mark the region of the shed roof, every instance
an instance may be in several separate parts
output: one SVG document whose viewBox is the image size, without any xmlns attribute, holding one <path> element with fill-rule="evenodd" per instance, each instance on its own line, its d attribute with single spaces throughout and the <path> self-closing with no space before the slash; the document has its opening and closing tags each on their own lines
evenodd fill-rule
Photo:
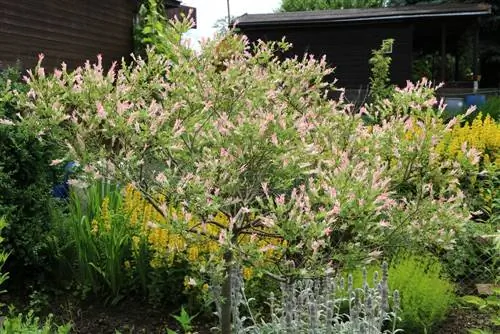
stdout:
<svg viewBox="0 0 500 334">
<path fill-rule="evenodd" d="M 265 14 L 244 14 L 236 19 L 237 26 L 242 28 L 247 27 L 286 25 L 316 24 L 337 23 L 376 22 L 422 18 L 464 17 L 465 16 L 479 16 L 491 14 L 491 7 L 489 4 L 477 3 L 475 4 L 452 4 L 430 5 L 419 5 L 381 8 L 328 10 L 293 12 L 285 12 Z"/>
</svg>

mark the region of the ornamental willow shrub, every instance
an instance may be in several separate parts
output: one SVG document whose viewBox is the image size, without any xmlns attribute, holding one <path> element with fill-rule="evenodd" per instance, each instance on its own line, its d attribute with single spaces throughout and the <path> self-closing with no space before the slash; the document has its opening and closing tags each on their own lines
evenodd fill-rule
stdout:
<svg viewBox="0 0 500 334">
<path fill-rule="evenodd" d="M 230 34 L 204 42 L 199 54 L 182 43 L 172 45 L 171 54 L 163 55 L 149 50 L 144 58 L 136 57 L 133 63 L 105 71 L 99 56 L 96 64 L 87 63 L 71 73 L 63 66 L 50 75 L 45 73 L 41 62 L 27 79 L 28 94 L 18 94 L 23 121 L 15 125 L 35 132 L 41 140 L 55 140 L 69 147 L 68 157 L 79 161 L 89 177 L 105 177 L 124 184 L 131 183 L 170 224 L 172 230 L 185 235 L 193 235 L 217 242 L 220 248 L 205 262 L 195 263 L 199 273 L 211 275 L 213 284 L 222 284 L 222 296 L 231 294 L 231 268 L 236 265 L 256 264 L 255 271 L 276 276 L 311 275 L 353 261 L 375 257 L 395 246 L 449 247 L 453 243 L 455 231 L 461 228 L 468 215 L 455 176 L 460 173 L 459 166 L 442 163 L 433 153 L 434 146 L 448 129 L 435 117 L 433 91 L 427 82 L 396 91 L 394 101 L 383 104 L 391 116 L 379 125 L 369 126 L 343 102 L 328 99 L 328 91 L 336 88 L 324 79 L 332 72 L 325 59 L 309 55 L 282 60 L 276 55 L 290 46 L 283 42 L 249 44 L 244 36 Z M 221 313 L 223 332 L 228 333 L 231 309 L 230 298 L 225 298 Z M 177 33 L 189 25 L 178 21 L 170 33 Z M 263 255 L 271 249 L 276 257 L 269 259 Z M 412 113 L 400 113 L 400 109 L 413 109 Z M 217 221 L 221 214 L 227 224 Z M 255 242 L 242 242 L 246 237 Z M 190 227 L 193 218 L 198 224 Z M 260 240 L 269 240 L 262 246 Z"/>
</svg>

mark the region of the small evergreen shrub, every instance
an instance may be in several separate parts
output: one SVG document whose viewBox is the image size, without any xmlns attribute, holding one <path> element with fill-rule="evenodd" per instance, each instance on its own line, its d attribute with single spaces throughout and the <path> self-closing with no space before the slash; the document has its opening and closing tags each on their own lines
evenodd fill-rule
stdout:
<svg viewBox="0 0 500 334">
<path fill-rule="evenodd" d="M 45 237 L 50 227 L 50 214 L 47 203 L 51 200 L 51 188 L 57 181 L 58 172 L 50 164 L 58 147 L 51 141 L 40 141 L 35 132 L 12 125 L 19 120 L 21 109 L 17 107 L 18 95 L 28 91 L 25 84 L 20 81 L 21 74 L 20 69 L 10 68 L 0 73 L 0 144 L 0 198 L 0 216 L 4 216 L 9 223 L 3 232 L 6 239 L 5 244 L 6 248 L 11 254 L 7 265 L 12 273 L 25 273 L 31 275 L 43 268 L 46 262 Z"/>
</svg>

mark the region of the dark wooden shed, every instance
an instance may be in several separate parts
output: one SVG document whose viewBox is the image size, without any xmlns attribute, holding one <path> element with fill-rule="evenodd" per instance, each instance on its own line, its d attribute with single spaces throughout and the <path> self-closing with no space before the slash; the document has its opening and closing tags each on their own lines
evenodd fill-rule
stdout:
<svg viewBox="0 0 500 334">
<path fill-rule="evenodd" d="M 280 40 L 283 36 L 294 45 L 289 54 L 302 54 L 306 52 L 320 56 L 325 54 L 329 63 L 335 67 L 335 76 L 339 81 L 339 86 L 354 89 L 364 88 L 368 87 L 370 72 L 369 61 L 373 50 L 380 47 L 382 40 L 390 38 L 395 39 L 392 54 L 391 76 L 394 83 L 403 84 L 412 77 L 412 68 L 415 56 L 423 52 L 436 52 L 440 58 L 441 68 L 438 80 L 454 80 L 446 70 L 447 55 L 458 53 L 458 41 L 465 33 L 473 36 L 473 52 L 471 68 L 477 75 L 478 23 L 480 17 L 491 14 L 491 6 L 484 4 L 448 4 L 446 5 L 424 5 L 367 9 L 353 9 L 244 15 L 236 19 L 236 25 L 251 41 L 262 40 Z"/>
<path fill-rule="evenodd" d="M 139 0 L 0 0 L 0 69 L 7 66 L 12 65 L 19 61 L 24 68 L 30 68 L 36 64 L 39 52 L 45 54 L 44 66 L 48 68 L 58 67 L 64 60 L 70 69 L 80 65 L 87 59 L 95 59 L 97 54 L 102 54 L 104 61 L 108 64 L 112 61 L 127 57 L 133 52 L 133 22 L 138 9 Z M 165 6 L 169 17 L 188 11 L 189 7 L 182 7 L 180 1 L 172 0 L 165 0 Z"/>
</svg>

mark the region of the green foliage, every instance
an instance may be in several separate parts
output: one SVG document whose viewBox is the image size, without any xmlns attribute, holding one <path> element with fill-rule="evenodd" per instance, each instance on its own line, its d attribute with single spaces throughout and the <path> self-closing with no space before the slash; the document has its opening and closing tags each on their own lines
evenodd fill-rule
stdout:
<svg viewBox="0 0 500 334">
<path fill-rule="evenodd" d="M 139 10 L 137 23 L 134 28 L 134 37 L 136 45 L 136 52 L 143 53 L 147 47 L 154 47 L 157 52 L 165 55 L 174 56 L 173 48 L 180 45 L 182 33 L 186 32 L 192 25 L 192 21 L 181 26 L 177 25 L 173 25 L 165 18 L 165 9 L 163 1 L 153 0 L 147 0 L 142 3 Z M 175 62 L 175 57 L 170 59 Z M 182 30 L 175 30 L 180 28 Z"/>
<path fill-rule="evenodd" d="M 481 114 L 485 117 L 489 114 L 496 122 L 500 122 L 500 96 L 488 96 L 485 104 L 478 108 L 477 111 L 472 114 L 471 115 L 471 119 L 476 114 L 483 113 Z"/>
<path fill-rule="evenodd" d="M 372 56 L 369 61 L 371 66 L 370 87 L 370 95 L 374 103 L 378 103 L 389 97 L 392 92 L 393 88 L 390 84 L 390 65 L 392 61 L 392 57 L 387 55 L 393 51 L 394 39 L 383 40 L 380 48 L 372 51 Z"/>
<path fill-rule="evenodd" d="M 460 281 L 467 284 L 482 283 L 498 283 L 500 274 L 498 254 L 500 250 L 497 240 L 499 235 L 498 228 L 498 222 L 494 223 L 489 221 L 483 222 L 470 222 L 466 225 L 466 229 L 458 233 L 456 246 L 452 249 L 440 255 L 447 272 L 456 281 Z M 498 221 L 498 213 L 491 217 Z M 464 290 L 470 287 L 464 286 Z"/>
<path fill-rule="evenodd" d="M 3 318 L 0 324 L 0 333 L 5 334 L 51 334 L 55 333 L 60 334 L 66 334 L 70 332 L 71 326 L 70 324 L 59 326 L 54 326 L 51 314 L 44 323 L 40 323 L 40 319 L 34 316 L 33 311 L 30 311 L 25 317 L 21 314 L 16 316 L 10 315 Z M 4 249 L 4 239 L 0 234 L 0 244 L 1 248 L 0 255 L 0 286 L 8 279 L 9 275 L 2 270 L 6 260 L 9 255 Z M 6 221 L 4 217 L 0 217 L 0 233 L 7 225 Z"/>
<path fill-rule="evenodd" d="M 79 191 L 73 192 L 69 205 L 68 220 L 60 222 L 67 238 L 67 244 L 62 246 L 66 253 L 66 261 L 75 263 L 75 278 L 83 290 L 91 289 L 96 293 L 110 293 L 112 303 L 116 303 L 123 295 L 127 276 L 123 267 L 126 255 L 130 253 L 131 245 L 130 235 L 127 230 L 128 220 L 120 212 L 122 197 L 118 188 L 105 181 L 93 183 L 85 192 Z"/>
<path fill-rule="evenodd" d="M 71 329 L 71 324 L 59 325 L 55 325 L 53 322 L 53 316 L 51 315 L 43 322 L 30 311 L 26 316 L 20 314 L 16 316 L 9 316 L 4 319 L 0 326 L 0 333 L 7 334 L 69 334 Z"/>
<path fill-rule="evenodd" d="M 141 203 L 132 198 L 133 194 L 107 181 L 102 180 L 93 182 L 85 188 L 79 188 L 75 184 L 68 206 L 68 212 L 64 214 L 60 212 L 60 208 L 54 208 L 55 214 L 58 214 L 59 220 L 53 227 L 49 240 L 51 255 L 56 259 L 52 262 L 58 269 L 66 272 L 65 280 L 73 280 L 83 298 L 90 293 L 103 297 L 105 301 L 114 304 L 118 302 L 126 295 L 135 294 L 146 297 L 154 304 L 161 304 L 168 295 L 169 302 L 177 302 L 173 295 L 182 296 L 181 292 L 182 281 L 189 269 L 187 263 L 175 261 L 170 266 L 153 265 L 153 251 L 148 239 L 155 229 L 148 225 L 154 225 L 152 217 L 139 216 L 136 207 L 141 209 Z M 167 249 L 161 249 L 162 256 L 166 253 Z M 157 247 L 167 247 L 162 244 Z M 72 272 L 71 278 L 68 272 Z"/>
<path fill-rule="evenodd" d="M 483 298 L 476 296 L 469 295 L 461 297 L 461 301 L 472 306 L 476 307 L 479 311 L 488 313 L 491 317 L 491 323 L 492 331 L 488 330 L 480 329 L 475 329 L 469 330 L 469 333 L 474 334 L 485 334 L 494 332 L 494 328 L 498 329 L 500 326 L 500 290 L 498 287 L 493 289 L 493 294 L 489 296 Z"/>
<path fill-rule="evenodd" d="M 408 255 L 404 255 L 398 258 L 395 258 L 391 264 L 389 271 L 389 284 L 393 289 L 397 289 L 401 295 L 401 322 L 400 326 L 407 332 L 431 333 L 433 328 L 441 321 L 444 320 L 449 310 L 455 299 L 454 291 L 454 287 L 450 281 L 444 277 L 442 267 L 436 258 L 426 256 Z"/>
<path fill-rule="evenodd" d="M 381 7 L 385 4 L 385 0 L 283 0 L 281 4 L 280 10 L 285 12 L 318 10 L 335 9 L 362 8 L 372 8 Z"/>
<path fill-rule="evenodd" d="M 181 307 L 181 311 L 180 311 L 179 315 L 172 315 L 172 316 L 177 322 L 181 328 L 184 334 L 185 333 L 189 333 L 193 330 L 192 322 L 196 315 L 192 316 L 190 316 L 188 312 L 183 308 L 185 307 Z M 167 329 L 167 333 L 169 334 L 173 334 L 178 333 L 172 330 L 168 329 Z"/>
<path fill-rule="evenodd" d="M 3 268 L 7 259 L 9 255 L 9 253 L 4 250 L 4 239 L 1 235 L 1 233 L 3 230 L 7 225 L 6 221 L 4 217 L 0 217 L 0 244 L 1 249 L 0 254 L 0 286 L 1 286 L 8 280 L 9 276 L 9 274 L 5 272 L 3 272 Z M 0 293 L 4 292 L 6 291 L 0 291 Z M 1 303 L 0 306 L 2 306 Z"/>
<path fill-rule="evenodd" d="M 462 281 L 468 284 L 492 282 L 497 282 L 500 275 L 500 271 L 498 259 L 498 249 L 494 240 L 498 233 L 498 228 L 500 221 L 500 172 L 498 168 L 500 153 L 500 127 L 488 116 L 483 119 L 482 114 L 478 113 L 472 122 L 462 125 L 458 122 L 440 144 L 438 151 L 443 157 L 461 165 L 465 172 L 460 178 L 460 184 L 471 211 L 473 220 L 467 224 L 465 230 L 458 231 L 455 248 L 440 254 L 449 275 L 458 281 Z M 478 152 L 471 156 L 464 154 L 462 150 L 465 144 Z M 476 160 L 476 165 L 470 162 Z"/>
<path fill-rule="evenodd" d="M 57 151 L 57 146 L 51 141 L 40 141 L 36 133 L 11 125 L 19 119 L 21 110 L 17 106 L 17 96 L 14 92 L 27 93 L 27 86 L 20 82 L 21 73 L 19 69 L 11 68 L 0 73 L 0 144 L 0 198 L 0 216 L 5 216 L 10 225 L 2 232 L 6 239 L 5 247 L 12 253 L 8 263 L 12 272 L 29 274 L 40 270 L 46 263 L 46 256 L 44 242 L 45 236 L 50 227 L 50 215 L 47 203 L 51 202 L 51 188 L 58 178 L 58 171 L 49 165 Z"/>
</svg>

